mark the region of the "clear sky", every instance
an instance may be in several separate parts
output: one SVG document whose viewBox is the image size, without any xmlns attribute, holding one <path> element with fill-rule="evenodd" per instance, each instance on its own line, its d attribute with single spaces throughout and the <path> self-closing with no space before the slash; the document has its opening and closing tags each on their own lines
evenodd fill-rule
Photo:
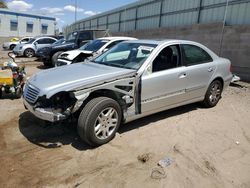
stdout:
<svg viewBox="0 0 250 188">
<path fill-rule="evenodd" d="M 32 13 L 37 13 L 46 15 L 56 17 L 58 25 L 60 29 L 65 25 L 71 24 L 75 19 L 75 1 L 77 1 L 77 20 L 84 18 L 103 12 L 137 1 L 138 0 L 5 0 L 10 10 L 14 10 Z"/>
</svg>

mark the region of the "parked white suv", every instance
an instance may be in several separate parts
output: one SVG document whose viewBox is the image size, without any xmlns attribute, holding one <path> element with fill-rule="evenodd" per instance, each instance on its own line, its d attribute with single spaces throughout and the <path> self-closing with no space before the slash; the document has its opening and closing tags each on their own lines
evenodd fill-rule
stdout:
<svg viewBox="0 0 250 188">
<path fill-rule="evenodd" d="M 84 45 L 80 48 L 76 50 L 73 50 L 62 53 L 58 58 L 56 65 L 57 66 L 68 65 L 70 64 L 84 61 L 87 57 L 95 57 L 101 54 L 114 46 L 119 43 L 125 41 L 133 40 L 137 40 L 136 38 L 128 37 L 102 37 L 104 38 L 99 38 L 95 40 L 93 40 L 88 43 Z"/>
</svg>

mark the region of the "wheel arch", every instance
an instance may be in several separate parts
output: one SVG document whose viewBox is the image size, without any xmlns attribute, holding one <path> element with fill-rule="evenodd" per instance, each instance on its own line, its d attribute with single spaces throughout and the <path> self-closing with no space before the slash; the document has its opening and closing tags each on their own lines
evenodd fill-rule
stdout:
<svg viewBox="0 0 250 188">
<path fill-rule="evenodd" d="M 209 85 L 216 80 L 220 81 L 222 85 L 222 91 L 224 88 L 224 81 L 222 77 L 220 76 L 216 76 L 210 83 Z"/>
<path fill-rule="evenodd" d="M 26 57 L 26 51 L 28 50 L 32 50 L 34 53 L 33 55 L 35 55 L 35 51 L 33 48 L 30 47 L 26 48 L 23 52 L 23 53 Z"/>
<path fill-rule="evenodd" d="M 124 94 L 120 92 L 108 89 L 98 89 L 100 90 L 96 90 L 90 93 L 86 100 L 83 102 L 86 103 L 92 99 L 94 98 L 101 97 L 107 97 L 112 99 L 118 102 L 118 103 L 121 107 L 121 109 L 124 109 L 126 104 L 124 100 L 123 101 L 122 96 L 124 96 Z"/>
<path fill-rule="evenodd" d="M 102 97 L 107 97 L 112 99 L 118 102 L 118 103 L 121 108 L 122 112 L 126 111 L 128 107 L 130 107 L 122 97 L 126 95 L 125 94 L 121 92 L 116 91 L 109 89 L 97 89 L 99 90 L 92 91 L 86 99 L 85 99 L 81 105 L 81 107 L 76 111 L 81 112 L 82 110 L 86 105 L 89 101 L 95 98 Z M 122 120 L 124 117 L 124 113 L 122 113 Z"/>
</svg>

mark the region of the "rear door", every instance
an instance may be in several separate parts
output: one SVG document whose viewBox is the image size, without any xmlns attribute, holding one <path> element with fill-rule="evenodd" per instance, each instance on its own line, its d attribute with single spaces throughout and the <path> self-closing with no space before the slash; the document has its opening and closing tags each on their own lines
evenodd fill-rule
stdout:
<svg viewBox="0 0 250 188">
<path fill-rule="evenodd" d="M 40 38 L 42 39 L 38 39 L 35 44 L 36 44 L 36 47 L 37 49 L 42 48 L 46 46 L 47 42 L 46 38 Z"/>
<path fill-rule="evenodd" d="M 48 47 L 49 46 L 55 42 L 56 42 L 56 39 L 48 38 L 43 38 L 38 40 L 37 39 L 37 44 L 36 45 L 37 49 L 43 48 L 44 47 Z"/>
<path fill-rule="evenodd" d="M 184 63 L 186 67 L 187 79 L 188 84 L 186 89 L 187 95 L 190 100 L 197 98 L 199 98 L 205 96 L 208 84 L 212 77 L 215 71 L 216 67 L 216 66 L 211 56 L 204 49 L 198 46 L 191 44 L 182 44 L 181 47 L 182 50 Z"/>
<path fill-rule="evenodd" d="M 158 110 L 156 109 L 166 108 L 167 106 L 174 105 L 186 100 L 185 92 L 185 88 L 187 83 L 186 74 L 186 67 L 182 65 L 181 60 L 181 56 L 180 49 L 179 45 L 172 45 L 163 48 L 159 53 L 152 63 L 151 72 L 153 73 L 147 74 L 142 76 L 141 87 L 141 105 L 142 113 L 153 111 Z"/>
</svg>

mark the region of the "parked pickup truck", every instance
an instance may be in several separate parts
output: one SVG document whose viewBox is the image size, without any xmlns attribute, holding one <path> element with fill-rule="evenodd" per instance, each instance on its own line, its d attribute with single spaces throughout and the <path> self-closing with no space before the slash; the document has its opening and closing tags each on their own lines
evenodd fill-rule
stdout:
<svg viewBox="0 0 250 188">
<path fill-rule="evenodd" d="M 183 105 L 200 101 L 207 107 L 214 107 L 221 98 L 222 91 L 229 85 L 232 79 L 232 73 L 230 72 L 231 64 L 229 60 L 219 57 L 213 52 L 204 46 L 196 42 L 180 40 L 165 40 L 161 41 L 147 40 L 135 40 L 120 43 L 91 61 L 82 63 L 78 63 L 67 66 L 62 66 L 40 72 L 32 76 L 25 85 L 23 98 L 25 107 L 37 117 L 43 120 L 54 122 L 64 120 L 73 116 L 78 117 L 78 133 L 83 140 L 89 144 L 94 146 L 98 146 L 106 143 L 113 139 L 121 123 L 125 123 L 157 112 Z"/>
<path fill-rule="evenodd" d="M 36 52 L 36 56 L 40 58 L 43 62 L 45 66 L 55 66 L 58 56 L 62 53 L 66 51 L 71 50 L 77 49 L 91 40 L 93 40 L 93 39 L 105 36 L 107 33 L 105 30 L 82 30 L 80 31 L 76 31 L 71 33 L 66 37 L 66 41 L 62 44 L 59 44 L 40 49 Z"/>
</svg>

